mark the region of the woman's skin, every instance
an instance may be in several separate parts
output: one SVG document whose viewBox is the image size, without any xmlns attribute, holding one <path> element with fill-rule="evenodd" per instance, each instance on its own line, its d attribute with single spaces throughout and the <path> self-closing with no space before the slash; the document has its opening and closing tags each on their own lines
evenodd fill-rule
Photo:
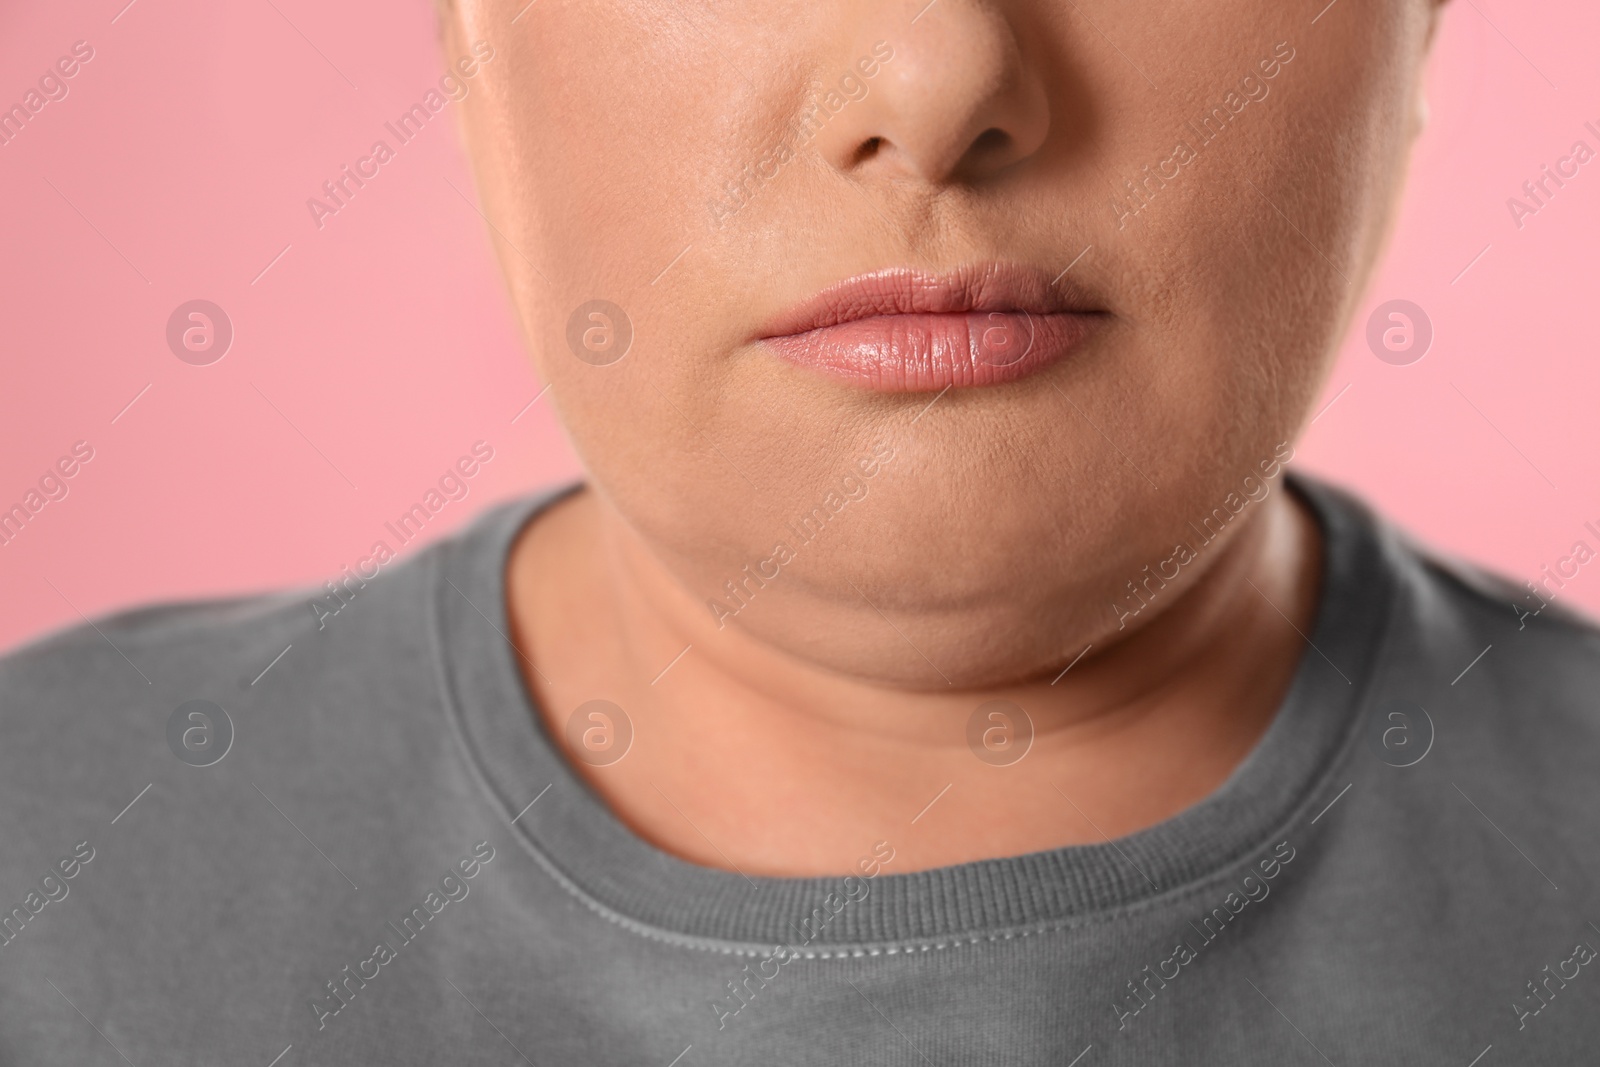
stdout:
<svg viewBox="0 0 1600 1067">
<path fill-rule="evenodd" d="M 1283 454 L 1303 424 L 1379 251 L 1421 113 L 1420 78 L 1439 9 L 1435 0 L 1339 0 L 1331 7 L 1246 0 L 1155 7 L 1116 0 L 711 0 L 459 0 L 442 11 L 447 59 L 486 39 L 497 51 L 466 103 L 466 136 L 500 260 L 531 351 L 591 483 L 528 527 L 507 571 L 514 639 L 545 725 L 620 819 L 657 846 L 694 863 L 773 877 L 848 873 L 879 838 L 895 847 L 894 873 L 1118 837 L 1169 817 L 1216 789 L 1265 731 L 1308 644 L 1321 553 L 1314 522 L 1278 480 L 1144 601 L 1128 590 Z M 936 275 L 1000 263 L 1034 269 L 1098 311 L 1081 345 L 1014 382 L 872 389 L 782 357 L 765 330 L 788 310 L 846 278 L 900 267 Z M 1020 762 L 996 767 L 968 747 L 968 720 L 994 698 L 1025 708 L 1036 738 Z M 566 737 L 575 709 L 598 697 L 624 708 L 635 734 L 625 758 L 593 767 Z M 568 346 L 568 320 L 596 298 L 619 305 L 634 331 L 626 356 L 603 366 Z M 804 545 L 790 529 L 849 474 L 851 499 Z M 789 132 L 818 89 L 846 101 L 801 143 Z M 782 541 L 794 557 L 736 601 L 726 586 L 772 557 Z M 1208 143 L 1197 127 L 1215 104 L 1226 121 Z"/>
</svg>

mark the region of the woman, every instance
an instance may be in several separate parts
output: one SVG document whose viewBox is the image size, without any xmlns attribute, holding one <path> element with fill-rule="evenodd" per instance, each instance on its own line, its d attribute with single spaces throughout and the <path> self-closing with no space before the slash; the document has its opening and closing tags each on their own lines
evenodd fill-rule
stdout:
<svg viewBox="0 0 1600 1067">
<path fill-rule="evenodd" d="M 533 358 L 587 471 L 585 483 L 498 509 L 452 540 L 309 593 L 136 611 L 38 643 L 4 662 L 9 849 L 1 1033 L 9 1062 L 820 1064 L 1183 1064 L 1581 1062 L 1600 1032 L 1581 985 L 1600 942 L 1590 872 L 1596 828 L 1595 632 L 1474 573 L 1426 557 L 1352 499 L 1283 470 L 1378 254 L 1423 109 L 1419 86 L 1440 6 L 1433 0 L 1347 0 L 1305 7 L 1246 0 L 1176 8 L 1028 0 L 704 4 L 460 0 L 441 11 L 445 59 L 478 87 L 461 105 L 486 215 Z"/>
</svg>

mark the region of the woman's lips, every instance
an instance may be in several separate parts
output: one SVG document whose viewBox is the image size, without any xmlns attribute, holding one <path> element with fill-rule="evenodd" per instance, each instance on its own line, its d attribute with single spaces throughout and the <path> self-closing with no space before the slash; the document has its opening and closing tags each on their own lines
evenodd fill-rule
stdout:
<svg viewBox="0 0 1600 1067">
<path fill-rule="evenodd" d="M 784 359 L 875 390 L 908 392 L 1007 383 L 1033 373 L 1063 357 L 1089 333 L 1094 316 L 1071 313 L 1033 314 L 1025 312 L 993 311 L 957 313 L 908 313 L 874 316 L 791 335 L 764 338 L 764 343 Z"/>
<path fill-rule="evenodd" d="M 1054 364 L 1079 344 L 1105 315 L 1077 285 L 1053 285 L 1044 272 L 1014 264 L 978 264 L 941 276 L 906 270 L 892 270 L 856 277 L 826 290 L 770 323 L 762 332 L 760 342 L 779 357 L 853 384 L 880 391 L 924 391 L 1012 382 Z"/>
</svg>

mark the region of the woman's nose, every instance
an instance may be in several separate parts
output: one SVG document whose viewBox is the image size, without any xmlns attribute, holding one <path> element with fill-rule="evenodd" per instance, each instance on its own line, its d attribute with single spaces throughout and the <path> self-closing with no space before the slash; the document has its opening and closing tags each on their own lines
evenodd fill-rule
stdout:
<svg viewBox="0 0 1600 1067">
<path fill-rule="evenodd" d="M 1051 116 L 1043 79 L 1022 53 L 1012 24 L 995 4 L 981 0 L 935 0 L 911 25 L 888 41 L 894 53 L 869 84 L 866 97 L 845 107 L 820 134 L 817 148 L 831 165 L 853 175 L 917 180 L 930 185 L 979 182 L 1033 155 L 1046 140 Z"/>
</svg>

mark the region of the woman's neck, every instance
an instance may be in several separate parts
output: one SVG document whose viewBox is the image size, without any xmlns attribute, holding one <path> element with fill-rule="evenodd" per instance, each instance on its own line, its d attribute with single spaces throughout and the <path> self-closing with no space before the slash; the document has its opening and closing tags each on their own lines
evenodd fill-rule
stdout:
<svg viewBox="0 0 1600 1067">
<path fill-rule="evenodd" d="M 1119 642 L 1100 634 L 1067 635 L 1063 648 L 1091 648 L 1063 672 L 980 689 L 911 690 L 832 673 L 713 618 L 597 494 L 586 490 L 555 505 L 523 531 L 508 566 L 510 610 L 524 673 L 548 732 L 620 819 L 642 837 L 679 858 L 752 876 L 812 876 L 850 873 L 876 840 L 893 845 L 895 873 L 1119 837 L 1166 819 L 1213 792 L 1259 740 L 1284 696 L 1311 627 L 1320 563 L 1320 536 L 1308 509 L 1288 492 L 1273 493 L 1223 542 L 1198 581 L 1165 601 L 1152 601 L 1138 628 Z M 622 708 L 631 724 L 632 744 L 624 757 L 605 764 L 572 749 L 567 722 L 580 705 L 599 697 Z M 807 625 L 835 625 L 824 604 Z M 991 619 L 973 640 L 994 641 Z"/>
</svg>

